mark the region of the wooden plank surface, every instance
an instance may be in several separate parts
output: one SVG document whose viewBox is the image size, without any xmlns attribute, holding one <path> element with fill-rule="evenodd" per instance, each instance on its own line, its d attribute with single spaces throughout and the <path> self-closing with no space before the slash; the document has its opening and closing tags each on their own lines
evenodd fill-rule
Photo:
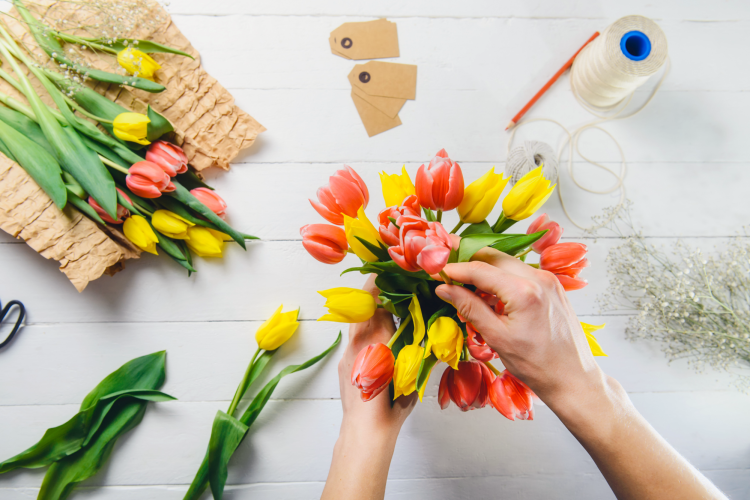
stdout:
<svg viewBox="0 0 750 500">
<path fill-rule="evenodd" d="M 745 2 L 556 2 L 551 0 L 458 2 L 434 1 L 357 3 L 332 0 L 312 3 L 295 0 L 253 2 L 172 0 L 169 9 L 179 27 L 202 54 L 204 65 L 268 130 L 229 172 L 208 175 L 228 203 L 231 223 L 264 239 L 243 252 L 230 246 L 224 260 L 198 260 L 198 273 L 191 278 L 165 258 L 147 256 L 114 277 L 101 278 L 79 296 L 58 269 L 6 235 L 0 233 L 0 299 L 22 299 L 29 309 L 28 326 L 0 357 L 0 460 L 27 448 L 47 429 L 70 417 L 90 387 L 129 358 L 163 349 L 168 351 L 166 391 L 180 400 L 151 406 L 141 426 L 120 441 L 108 466 L 74 494 L 80 499 L 181 499 L 202 457 L 216 409 L 225 409 L 254 349 L 253 331 L 280 304 L 303 308 L 300 332 L 275 358 L 272 371 L 325 349 L 342 326 L 314 321 L 324 312 L 317 290 L 335 286 L 359 286 L 364 278 L 355 274 L 337 277 L 354 259 L 329 267 L 313 261 L 300 246 L 299 226 L 321 221 L 306 200 L 345 162 L 361 172 L 371 189 L 370 218 L 383 207 L 377 173 L 398 171 L 403 163 L 412 174 L 442 146 L 461 164 L 469 181 L 493 166 L 504 168 L 507 139 L 505 123 L 592 31 L 602 29 L 622 15 L 637 13 L 656 19 L 669 39 L 672 71 L 653 103 L 635 118 L 606 125 L 620 143 L 630 164 L 626 184 L 636 224 L 653 243 L 668 246 L 679 237 L 708 252 L 737 234 L 749 219 L 750 154 L 747 149 L 750 66 L 747 61 L 750 5 Z M 405 426 L 393 462 L 387 498 L 614 498 L 592 461 L 548 409 L 541 407 L 534 422 L 508 422 L 491 410 L 462 414 L 454 408 L 440 412 L 436 400 L 438 377 L 432 377 L 425 399 Z M 656 429 L 732 498 L 750 497 L 750 435 L 745 431 L 750 398 L 732 388 L 732 377 L 719 372 L 696 373 L 682 362 L 668 365 L 657 345 L 626 341 L 627 313 L 601 311 L 595 300 L 607 289 L 606 255 L 618 240 L 585 238 L 565 219 L 556 197 L 544 209 L 566 227 L 565 238 L 589 244 L 592 266 L 583 273 L 592 285 L 569 296 L 582 320 L 609 324 L 598 338 L 610 357 L 597 359 L 605 371 L 622 382 L 634 402 Z M 335 368 L 343 345 L 330 358 L 304 375 L 286 378 L 231 464 L 226 498 L 317 498 L 322 490 L 341 415 Z M 346 77 L 353 63 L 329 54 L 327 34 L 343 22 L 373 19 L 385 15 L 398 23 L 402 63 L 418 64 L 417 99 L 402 108 L 403 126 L 368 139 L 351 102 Z M 527 116 L 556 118 L 572 128 L 591 119 L 574 100 L 564 77 Z M 22 471 L 0 476 L 0 499 L 35 499 L 43 471 Z M 560 181 L 573 215 L 584 220 L 617 201 L 616 195 L 599 197 L 575 191 L 566 173 Z M 619 156 L 612 143 L 593 132 L 582 139 L 582 147 L 595 159 L 616 167 Z M 552 125 L 541 124 L 522 129 L 517 137 L 544 140 L 556 146 L 562 135 Z M 579 176 L 591 187 L 604 187 L 612 180 L 577 161 Z"/>
</svg>

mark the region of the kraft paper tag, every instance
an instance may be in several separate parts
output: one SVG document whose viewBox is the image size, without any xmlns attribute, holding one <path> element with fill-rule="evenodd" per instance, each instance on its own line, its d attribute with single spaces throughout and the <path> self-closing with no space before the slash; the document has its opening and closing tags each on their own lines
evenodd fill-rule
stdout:
<svg viewBox="0 0 750 500">
<path fill-rule="evenodd" d="M 377 96 L 404 99 L 416 99 L 416 88 L 417 66 L 413 65 L 376 61 L 371 61 L 365 64 L 356 64 L 348 76 L 351 85 L 371 96 Z"/>
<path fill-rule="evenodd" d="M 373 136 L 403 124 L 397 114 L 395 117 L 390 117 L 373 106 L 357 95 L 353 89 L 351 95 L 360 117 L 369 137 Z"/>
<path fill-rule="evenodd" d="M 405 103 L 407 99 L 401 99 L 386 97 L 368 95 L 357 87 L 352 87 L 352 92 L 365 101 L 379 110 L 391 118 L 395 118 Z"/>
<path fill-rule="evenodd" d="M 359 60 L 364 59 L 373 59 L 395 57 L 399 57 L 398 37 L 396 24 L 385 19 L 379 19 L 374 21 L 362 22 L 351 22 L 343 24 L 330 33 L 329 42 L 333 54 L 349 59 Z"/>
</svg>

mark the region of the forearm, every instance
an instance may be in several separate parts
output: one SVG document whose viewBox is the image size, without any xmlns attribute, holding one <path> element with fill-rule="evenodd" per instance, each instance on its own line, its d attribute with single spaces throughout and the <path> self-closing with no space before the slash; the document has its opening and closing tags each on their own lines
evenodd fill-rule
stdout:
<svg viewBox="0 0 750 500">
<path fill-rule="evenodd" d="M 351 499 L 372 500 L 384 498 L 388 472 L 398 434 L 391 429 L 379 429 L 377 425 L 369 426 L 360 424 L 350 425 L 344 422 L 340 434 L 335 446 L 331 466 L 323 494 L 321 498 L 327 500 Z"/>
<path fill-rule="evenodd" d="M 722 499 L 726 498 L 710 481 L 692 466 L 663 439 L 637 411 L 621 386 L 616 380 L 602 376 L 601 381 L 594 381 L 588 391 L 577 391 L 578 401 L 558 401 L 551 406 L 566 426 L 590 454 L 619 500 L 643 500 L 671 498 L 690 499 Z"/>
</svg>

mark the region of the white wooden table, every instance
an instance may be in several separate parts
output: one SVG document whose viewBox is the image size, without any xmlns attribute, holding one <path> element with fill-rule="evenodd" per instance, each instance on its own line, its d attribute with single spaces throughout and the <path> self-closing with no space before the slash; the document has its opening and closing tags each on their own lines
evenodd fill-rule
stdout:
<svg viewBox="0 0 750 500">
<path fill-rule="evenodd" d="M 667 35 L 673 67 L 664 87 L 647 110 L 633 119 L 606 125 L 620 140 L 631 166 L 626 183 L 636 223 L 653 242 L 671 244 L 677 236 L 710 251 L 748 222 L 750 71 L 750 3 L 742 1 L 558 2 L 553 0 L 458 2 L 439 0 L 361 2 L 284 0 L 247 2 L 232 0 L 172 0 L 169 11 L 203 57 L 204 65 L 268 131 L 227 173 L 212 174 L 211 181 L 228 202 L 233 225 L 264 238 L 244 252 L 230 245 L 223 260 L 200 260 L 192 279 L 166 258 L 144 257 L 113 278 L 103 277 L 79 295 L 52 263 L 3 233 L 0 237 L 0 298 L 23 300 L 29 309 L 28 325 L 9 348 L 0 353 L 0 460 L 32 445 L 46 429 L 70 418 L 93 385 L 128 359 L 163 349 L 168 351 L 166 390 L 180 401 L 150 405 L 143 423 L 119 442 L 106 469 L 77 489 L 75 499 L 181 499 L 203 456 L 215 411 L 226 407 L 255 347 L 253 331 L 281 303 L 302 309 L 303 327 L 275 358 L 271 372 L 319 352 L 335 338 L 339 325 L 314 322 L 324 312 L 318 290 L 336 286 L 361 286 L 361 275 L 337 276 L 353 259 L 332 267 L 317 263 L 302 250 L 298 230 L 304 223 L 323 222 L 306 201 L 343 162 L 357 168 L 371 188 L 370 217 L 382 208 L 377 172 L 396 172 L 404 162 L 411 173 L 443 146 L 460 163 L 469 182 L 494 165 L 501 169 L 505 162 L 506 123 L 534 92 L 591 34 L 624 15 L 638 13 L 655 19 Z M 547 408 L 539 408 L 534 422 L 510 422 L 491 409 L 462 414 L 454 407 L 441 412 L 436 400 L 438 377 L 432 377 L 426 397 L 403 428 L 391 469 L 387 498 L 612 498 L 612 494 L 588 455 Z M 697 374 L 679 362 L 669 366 L 657 346 L 624 340 L 627 316 L 599 311 L 595 299 L 607 286 L 605 258 L 616 239 L 587 240 L 593 266 L 584 273 L 592 285 L 570 296 L 583 321 L 609 324 L 598 338 L 610 357 L 597 359 L 606 372 L 620 380 L 641 412 L 665 438 L 733 498 L 750 498 L 750 398 L 730 388 L 731 378 L 720 373 Z M 316 498 L 322 490 L 341 416 L 335 368 L 343 346 L 321 365 L 285 379 L 231 463 L 226 498 Z M 407 102 L 401 113 L 403 126 L 368 139 L 353 105 L 346 76 L 354 63 L 330 54 L 327 34 L 342 23 L 384 16 L 398 23 L 401 56 L 396 62 L 418 64 L 418 100 Z M 546 116 L 574 126 L 590 119 L 574 99 L 564 77 L 527 117 Z M 0 476 L 0 499 L 34 499 L 44 471 L 23 471 Z M 584 220 L 616 202 L 616 196 L 598 197 L 574 192 L 564 174 L 573 214 Z M 582 141 L 595 159 L 617 164 L 616 149 L 595 132 Z M 521 136 L 557 144 L 561 134 L 552 127 L 540 126 L 523 130 Z M 566 220 L 556 198 L 545 209 L 566 227 L 565 239 L 583 240 Z M 581 167 L 582 176 L 594 187 L 609 179 Z"/>
</svg>

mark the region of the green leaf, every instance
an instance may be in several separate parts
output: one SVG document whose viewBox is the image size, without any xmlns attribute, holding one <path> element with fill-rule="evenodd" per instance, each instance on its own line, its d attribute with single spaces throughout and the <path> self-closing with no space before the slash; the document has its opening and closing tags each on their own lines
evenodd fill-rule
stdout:
<svg viewBox="0 0 750 500">
<path fill-rule="evenodd" d="M 214 500 L 222 500 L 223 492 L 228 475 L 227 465 L 232 455 L 248 431 L 248 426 L 228 415 L 222 411 L 218 411 L 214 420 L 208 448 L 208 478 Z"/>
<path fill-rule="evenodd" d="M 154 202 L 161 206 L 161 207 L 174 213 L 197 225 L 217 230 L 221 230 L 216 225 L 196 216 L 175 198 L 167 196 L 162 196 L 154 200 Z"/>
<path fill-rule="evenodd" d="M 166 134 L 174 131 L 174 128 L 170 121 L 165 117 L 152 109 L 150 104 L 147 109 L 147 116 L 151 121 L 147 127 L 147 138 L 151 143 L 159 139 Z"/>
<path fill-rule="evenodd" d="M 478 233 L 467 235 L 462 237 L 459 249 L 458 258 L 458 262 L 468 262 L 475 253 L 481 249 L 489 246 L 512 255 L 534 243 L 546 232 L 546 230 L 530 235 L 508 234 Z"/>
<path fill-rule="evenodd" d="M 125 390 L 157 390 L 165 381 L 165 371 L 166 351 L 161 351 L 136 358 L 126 363 L 118 369 L 107 376 L 86 396 L 81 405 L 81 409 L 87 408 L 106 395 Z"/>
<path fill-rule="evenodd" d="M 62 209 L 67 201 L 67 192 L 62 177 L 62 171 L 56 159 L 43 148 L 4 121 L 0 118 L 0 138 L 5 146 L 12 154 L 10 158 L 17 162 L 34 180 L 52 200 L 58 208 Z"/>
<path fill-rule="evenodd" d="M 434 354 L 430 354 L 427 358 L 423 359 L 418 372 L 416 382 L 417 392 L 419 392 L 430 377 L 431 371 L 435 365 L 438 361 Z"/>
<path fill-rule="evenodd" d="M 43 148 L 51 155 L 55 155 L 54 150 L 47 140 L 38 124 L 27 116 L 21 113 L 0 105 L 0 119 L 12 127 L 17 131 Z"/>
<path fill-rule="evenodd" d="M 368 263 L 362 267 L 366 267 L 377 269 L 383 272 L 387 272 L 399 274 L 410 277 L 426 280 L 431 279 L 427 273 L 423 271 L 413 272 L 406 271 L 393 261 L 388 261 L 386 262 L 374 262 Z"/>
<path fill-rule="evenodd" d="M 479 223 L 469 225 L 461 234 L 462 237 L 467 236 L 472 234 L 491 233 L 493 232 L 491 227 L 488 222 L 485 220 Z"/>
<path fill-rule="evenodd" d="M 392 260 L 386 248 L 379 246 L 374 245 L 368 241 L 362 238 L 355 236 L 367 249 L 381 261 L 388 261 Z"/>
<path fill-rule="evenodd" d="M 386 310 L 399 317 L 404 318 L 409 315 L 408 307 L 413 297 L 412 293 L 404 294 L 381 291 L 379 297 L 383 306 Z"/>
<path fill-rule="evenodd" d="M 241 394 L 240 399 L 244 398 L 245 394 L 254 382 L 263 372 L 276 350 L 271 351 L 264 351 L 255 361 L 251 369 L 250 374 L 244 384 L 240 389 Z"/>
<path fill-rule="evenodd" d="M 119 52 L 128 48 L 133 48 L 145 53 L 168 53 L 175 54 L 194 59 L 194 57 L 187 53 L 171 47 L 151 41 L 128 38 L 124 38 L 113 40 L 106 38 L 82 38 L 83 40 L 111 48 Z"/>
<path fill-rule="evenodd" d="M 104 221 L 92 206 L 87 202 L 82 199 L 75 193 L 72 190 L 68 189 L 67 197 L 67 201 L 76 208 L 90 218 L 96 222 L 102 225 L 106 225 L 105 221 Z"/>
<path fill-rule="evenodd" d="M 433 222 L 437 220 L 435 215 L 431 209 L 426 208 L 422 207 L 425 219 L 431 222 Z"/>
<path fill-rule="evenodd" d="M 515 255 L 526 249 L 543 236 L 548 230 L 544 230 L 542 231 L 536 232 L 529 235 L 505 235 L 509 237 L 504 239 L 491 246 L 494 248 L 509 255 Z"/>
<path fill-rule="evenodd" d="M 194 170 L 190 166 L 187 171 L 182 174 L 178 174 L 177 179 L 189 190 L 199 187 L 203 187 L 214 191 L 214 188 L 205 183 L 202 179 L 200 179 Z"/>
<path fill-rule="evenodd" d="M 173 177 L 172 182 L 176 187 L 175 191 L 168 194 L 205 217 L 211 222 L 216 225 L 219 230 L 229 235 L 244 249 L 246 248 L 244 236 L 230 226 L 196 198 L 184 187 L 177 181 Z"/>
</svg>

